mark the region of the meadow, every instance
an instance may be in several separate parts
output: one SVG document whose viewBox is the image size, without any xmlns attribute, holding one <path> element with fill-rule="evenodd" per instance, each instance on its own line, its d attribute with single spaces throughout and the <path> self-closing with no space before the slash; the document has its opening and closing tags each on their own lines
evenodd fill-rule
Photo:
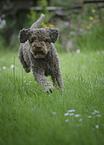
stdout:
<svg viewBox="0 0 104 145">
<path fill-rule="evenodd" d="M 20 63 L 18 59 L 18 52 L 14 51 L 2 50 L 0 54 L 0 145 L 77 145 L 104 145 L 104 30 L 99 25 L 92 29 L 92 33 L 90 32 L 84 36 L 80 37 L 77 48 L 77 49 L 81 51 L 63 53 L 59 53 L 60 63 L 64 86 L 63 90 L 55 89 L 52 94 L 48 94 L 44 93 L 42 89 L 38 83 L 34 79 L 32 73 L 26 74 L 22 68 Z M 57 48 L 61 45 L 56 44 Z"/>
</svg>

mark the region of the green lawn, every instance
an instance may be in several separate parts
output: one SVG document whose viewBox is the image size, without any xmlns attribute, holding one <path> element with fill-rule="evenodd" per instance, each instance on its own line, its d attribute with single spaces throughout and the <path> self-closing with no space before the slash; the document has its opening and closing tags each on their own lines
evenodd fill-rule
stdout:
<svg viewBox="0 0 104 145">
<path fill-rule="evenodd" d="M 64 87 L 63 92 L 57 89 L 51 94 L 45 94 L 39 84 L 35 82 L 32 73 L 27 74 L 23 71 L 20 63 L 17 56 L 19 54 L 16 52 L 12 52 L 0 53 L 0 145 L 103 145 L 104 143 L 104 51 L 99 49 L 98 51 L 81 51 L 81 53 L 73 53 L 59 54 Z M 11 68 L 14 64 L 15 68 Z"/>
</svg>

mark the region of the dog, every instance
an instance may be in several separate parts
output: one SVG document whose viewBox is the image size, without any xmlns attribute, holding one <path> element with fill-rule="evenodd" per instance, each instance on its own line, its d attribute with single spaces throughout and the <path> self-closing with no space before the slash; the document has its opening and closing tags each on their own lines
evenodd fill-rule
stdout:
<svg viewBox="0 0 104 145">
<path fill-rule="evenodd" d="M 45 93 L 46 92 L 52 92 L 55 85 L 62 89 L 62 76 L 60 70 L 60 66 L 58 54 L 56 49 L 53 43 L 54 43 L 57 41 L 59 33 L 57 28 L 48 28 L 50 27 L 42 28 L 37 28 L 40 26 L 44 19 L 44 14 L 42 14 L 40 18 L 28 29 L 23 28 L 20 32 L 19 34 L 20 46 L 18 54 L 19 59 L 25 71 L 25 72 L 30 73 L 28 72 L 32 71 L 36 81 L 41 85 Z M 51 76 L 53 83 L 53 84 L 48 80 L 46 76 Z"/>
</svg>

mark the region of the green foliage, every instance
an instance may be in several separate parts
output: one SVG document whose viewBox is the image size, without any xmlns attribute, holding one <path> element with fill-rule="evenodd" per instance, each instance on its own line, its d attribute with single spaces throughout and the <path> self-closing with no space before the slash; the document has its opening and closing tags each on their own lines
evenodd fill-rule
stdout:
<svg viewBox="0 0 104 145">
<path fill-rule="evenodd" d="M 48 22 L 51 16 L 51 13 L 46 8 L 47 7 L 47 1 L 46 0 L 40 0 L 40 1 L 38 1 L 38 6 L 42 8 L 42 11 L 40 13 L 33 10 L 30 10 L 30 13 L 27 16 L 29 20 L 29 24 L 32 25 L 40 16 L 42 12 L 43 14 L 45 14 L 44 24 L 43 22 L 41 27 L 47 27 L 50 26 L 53 27 L 52 25 L 48 24 Z M 45 25 L 44 25 L 45 24 Z"/>
<path fill-rule="evenodd" d="M 39 5 L 42 9 L 43 7 L 43 10 L 45 10 L 47 6 L 48 5 L 47 0 L 39 0 L 38 3 L 38 7 Z"/>
<path fill-rule="evenodd" d="M 86 33 L 81 35 L 80 36 L 78 42 L 77 49 L 81 49 L 83 51 L 87 50 L 86 51 L 96 50 L 96 51 L 100 49 L 101 50 L 103 50 L 104 43 L 103 39 L 104 35 L 104 31 L 103 24 L 96 23 L 98 24 L 92 24 L 90 28 L 86 27 L 85 29 L 84 27 L 84 31 L 86 31 Z"/>
<path fill-rule="evenodd" d="M 29 19 L 29 28 L 36 20 L 37 22 L 38 17 L 39 19 L 39 14 L 37 14 L 37 12 L 33 10 L 32 11 L 31 9 L 29 14 L 27 14 L 27 18 Z"/>
</svg>

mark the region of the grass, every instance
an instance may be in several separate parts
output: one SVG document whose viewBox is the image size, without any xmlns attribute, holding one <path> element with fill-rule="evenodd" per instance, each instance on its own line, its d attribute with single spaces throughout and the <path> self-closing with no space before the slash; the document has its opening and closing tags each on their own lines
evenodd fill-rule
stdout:
<svg viewBox="0 0 104 145">
<path fill-rule="evenodd" d="M 104 81 L 104 51 L 102 50 L 103 42 L 99 44 L 99 49 L 90 49 L 90 45 L 86 43 L 86 49 L 81 49 L 81 53 L 73 53 L 59 54 L 64 87 L 63 91 L 57 89 L 51 94 L 45 94 L 39 84 L 35 82 L 32 73 L 27 74 L 23 71 L 20 63 L 17 56 L 17 52 L 4 52 L 0 53 L 0 145 L 63 145 L 100 145 L 104 144 Z M 91 43 L 91 46 L 97 47 L 98 45 L 92 44 L 92 43 L 96 43 L 95 39 L 91 42 L 89 38 L 88 43 L 92 42 Z M 73 108 L 75 112 L 64 114 Z M 81 42 L 78 46 L 78 48 L 83 48 L 84 44 L 80 46 Z M 10 68 L 12 64 L 16 66 L 14 68 Z M 80 38 L 79 42 L 83 40 L 84 38 Z M 76 113 L 78 115 L 75 117 Z"/>
</svg>

